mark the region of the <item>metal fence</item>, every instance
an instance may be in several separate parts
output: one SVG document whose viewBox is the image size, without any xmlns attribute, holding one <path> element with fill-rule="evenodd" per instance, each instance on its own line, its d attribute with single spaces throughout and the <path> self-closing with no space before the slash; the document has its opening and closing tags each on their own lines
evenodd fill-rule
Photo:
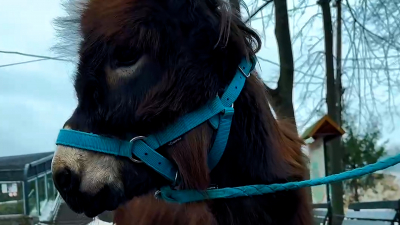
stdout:
<svg viewBox="0 0 400 225">
<path fill-rule="evenodd" d="M 23 188 L 23 192 L 24 214 L 32 216 L 39 216 L 49 212 L 45 212 L 45 208 L 49 208 L 50 205 L 54 204 L 58 193 L 55 187 L 52 179 L 51 168 L 51 164 L 53 155 L 49 155 L 49 156 L 25 165 L 24 174 Z"/>
</svg>

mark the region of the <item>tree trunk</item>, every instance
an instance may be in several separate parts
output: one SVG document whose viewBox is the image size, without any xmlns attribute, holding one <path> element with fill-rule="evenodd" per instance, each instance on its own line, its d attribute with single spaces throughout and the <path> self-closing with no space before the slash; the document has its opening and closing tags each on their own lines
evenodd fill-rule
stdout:
<svg viewBox="0 0 400 225">
<path fill-rule="evenodd" d="M 359 202 L 358 187 L 358 183 L 357 182 L 359 181 L 356 180 L 354 188 L 354 200 L 355 202 Z"/>
<path fill-rule="evenodd" d="M 271 89 L 267 87 L 269 94 L 270 99 L 269 100 L 279 120 L 280 119 L 290 119 L 295 126 L 296 124 L 293 105 L 293 93 L 294 71 L 294 66 L 290 33 L 289 24 L 287 3 L 286 0 L 274 0 L 275 10 L 275 19 L 276 21 L 275 34 L 278 46 L 279 53 L 280 73 L 278 84 L 276 89 Z"/>
<path fill-rule="evenodd" d="M 269 101 L 275 112 L 278 119 L 289 120 L 294 126 L 294 132 L 298 133 L 294 111 L 293 102 L 294 65 L 292 47 L 289 24 L 288 9 L 286 0 L 274 0 L 275 12 L 275 35 L 277 42 L 279 54 L 280 72 L 277 87 L 276 89 L 272 89 L 265 85 L 268 92 Z M 311 188 L 305 188 L 309 202 L 312 203 L 312 199 Z M 310 174 L 307 173 L 305 179 L 310 179 Z"/>
<path fill-rule="evenodd" d="M 330 0 L 321 0 L 317 3 L 321 6 L 323 16 L 323 20 L 325 39 L 325 46 L 326 74 L 327 92 L 326 97 L 328 112 L 328 114 L 335 122 L 340 124 L 340 108 L 337 99 L 337 91 L 335 83 L 334 69 L 333 62 L 333 44 L 332 21 L 331 13 L 330 8 Z M 336 215 L 332 217 L 332 225 L 340 225 L 343 219 L 344 212 L 343 205 L 343 187 L 341 182 L 339 182 L 331 185 L 332 195 L 332 215 Z M 336 138 L 328 143 L 327 144 L 331 167 L 330 174 L 336 174 L 342 172 L 341 155 L 341 147 L 340 138 Z"/>
<path fill-rule="evenodd" d="M 338 120 L 337 122 L 339 126 L 342 126 L 342 109 L 343 111 L 342 102 L 342 98 L 343 92 L 341 76 L 342 78 L 342 5 L 342 0 L 336 0 L 337 14 L 337 38 L 336 43 L 337 47 L 336 58 L 336 74 L 335 83 L 338 106 L 338 111 L 337 109 L 338 115 Z M 344 148 L 343 150 L 343 155 L 344 153 Z"/>
</svg>

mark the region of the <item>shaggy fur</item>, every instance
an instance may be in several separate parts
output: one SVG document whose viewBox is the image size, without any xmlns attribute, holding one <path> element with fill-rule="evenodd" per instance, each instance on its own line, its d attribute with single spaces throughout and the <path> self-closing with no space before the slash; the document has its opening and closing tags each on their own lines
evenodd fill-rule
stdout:
<svg viewBox="0 0 400 225">
<path fill-rule="evenodd" d="M 151 195 L 146 195 L 146 196 L 135 198 L 125 205 L 117 209 L 114 214 L 114 222 L 118 225 L 153 225 L 157 224 L 180 225 L 217 225 L 216 221 L 211 213 L 208 209 L 205 203 L 198 203 L 186 205 L 185 206 L 176 204 L 172 204 L 157 200 Z"/>
<path fill-rule="evenodd" d="M 78 69 L 75 79 L 75 87 L 78 99 L 78 105 L 73 115 L 66 123 L 70 128 L 128 140 L 137 135 L 146 135 L 164 128 L 186 113 L 195 110 L 223 91 L 234 75 L 242 57 L 254 56 L 261 46 L 261 41 L 258 35 L 243 23 L 222 0 L 91 0 L 86 3 L 77 5 L 81 10 L 78 18 L 58 20 L 64 26 L 79 23 L 81 38 Z M 269 184 L 303 180 L 308 172 L 301 149 L 302 142 L 289 125 L 275 120 L 268 103 L 266 93 L 261 80 L 253 74 L 246 82 L 244 89 L 234 105 L 235 109 L 231 131 L 227 147 L 221 160 L 214 170 L 209 173 L 206 162 L 208 151 L 213 140 L 213 132 L 207 122 L 185 135 L 182 140 L 173 145 L 160 148 L 159 152 L 177 164 L 182 182 L 178 188 L 189 188 L 204 189 L 213 184 L 220 188 L 256 184 Z M 123 164 L 120 173 L 124 189 L 119 191 L 106 186 L 96 198 L 116 199 L 121 206 L 116 213 L 116 223 L 121 224 L 230 224 L 311 225 L 311 211 L 305 189 L 282 192 L 261 196 L 217 200 L 198 204 L 178 205 L 161 202 L 147 195 L 168 182 L 144 164 L 134 164 L 129 160 L 116 157 Z M 134 61 L 145 55 L 148 59 L 134 76 L 125 78 L 114 78 L 108 71 L 117 69 L 121 63 Z M 67 203 L 73 208 L 81 203 L 79 198 L 71 198 Z M 90 211 L 86 214 L 93 215 L 100 213 L 107 206 L 97 206 L 96 211 Z"/>
</svg>

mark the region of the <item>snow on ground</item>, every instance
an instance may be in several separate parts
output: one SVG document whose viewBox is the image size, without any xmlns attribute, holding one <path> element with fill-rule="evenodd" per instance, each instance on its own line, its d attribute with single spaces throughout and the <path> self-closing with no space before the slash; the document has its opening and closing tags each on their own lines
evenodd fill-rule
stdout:
<svg viewBox="0 0 400 225">
<path fill-rule="evenodd" d="M 106 222 L 101 220 L 96 217 L 93 221 L 86 225 L 112 225 L 113 223 Z"/>
<path fill-rule="evenodd" d="M 41 209 L 41 214 L 39 218 L 40 221 L 46 221 L 50 220 L 53 215 L 53 213 L 54 207 L 56 202 L 53 200 L 48 200 L 46 204 L 41 206 L 42 210 Z"/>
</svg>

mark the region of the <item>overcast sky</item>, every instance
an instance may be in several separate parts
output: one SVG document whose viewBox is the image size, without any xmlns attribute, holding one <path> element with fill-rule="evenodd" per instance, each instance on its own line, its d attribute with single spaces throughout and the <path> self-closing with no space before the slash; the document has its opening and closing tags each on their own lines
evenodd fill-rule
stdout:
<svg viewBox="0 0 400 225">
<path fill-rule="evenodd" d="M 50 60 L 0 68 L 0 156 L 55 151 L 55 141 L 58 131 L 71 114 L 75 106 L 76 101 L 71 78 L 75 67 L 72 63 Z M 12 1 L 2 1 L 0 9 L 0 50 L 7 51 L 15 51 L 33 54 L 49 56 L 55 55 L 49 50 L 56 42 L 54 28 L 51 21 L 64 13 L 58 1 L 38 0 L 33 1 L 27 0 L 14 0 Z M 8 54 L 0 54 L 0 65 L 32 60 L 36 58 Z"/>
<path fill-rule="evenodd" d="M 25 154 L 30 153 L 55 151 L 55 141 L 58 131 L 74 110 L 76 103 L 75 95 L 72 84 L 72 76 L 76 66 L 71 63 L 51 60 L 5 67 L 1 67 L 1 65 L 25 61 L 34 60 L 35 58 L 9 54 L 0 54 L 0 156 Z M 26 53 L 49 56 L 54 56 L 50 49 L 56 42 L 55 31 L 51 21 L 64 13 L 59 0 L 34 0 L 14 0 L 12 1 L 2 1 L 0 9 L 0 51 L 16 51 Z M 269 59 L 274 62 L 278 62 L 276 43 L 272 28 L 265 33 L 264 46 L 259 56 Z M 273 80 L 279 71 L 278 67 L 269 63 L 260 62 L 262 73 L 265 80 Z M 392 143 L 396 143 L 400 134 L 399 130 L 389 133 L 385 133 L 385 138 L 389 138 Z M 261 21 L 256 21 L 251 24 L 261 32 Z M 298 109 L 296 115 L 308 114 Z M 310 13 L 314 12 L 315 8 L 310 8 Z M 314 32 L 322 31 L 317 27 Z M 299 102 L 295 102 L 296 109 Z"/>
</svg>

